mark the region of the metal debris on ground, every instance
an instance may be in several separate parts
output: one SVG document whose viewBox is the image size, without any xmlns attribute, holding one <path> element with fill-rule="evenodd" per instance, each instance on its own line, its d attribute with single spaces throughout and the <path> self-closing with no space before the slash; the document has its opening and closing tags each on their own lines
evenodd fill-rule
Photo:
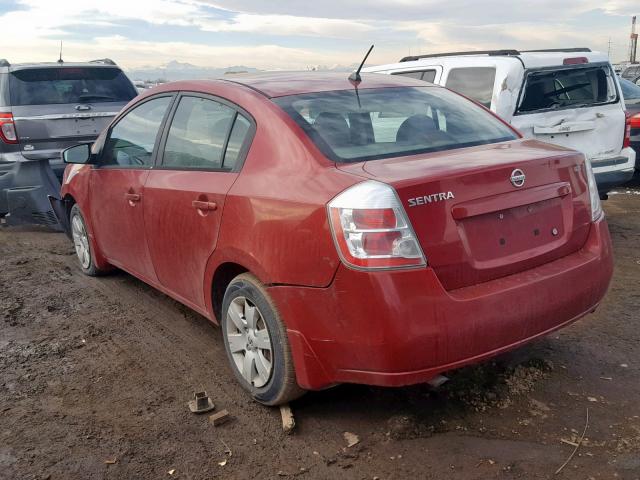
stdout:
<svg viewBox="0 0 640 480">
<path fill-rule="evenodd" d="M 225 448 L 224 453 L 230 457 L 233 455 L 231 450 L 227 444 L 223 439 L 220 439 L 223 444 Z"/>
<path fill-rule="evenodd" d="M 572 459 L 582 443 L 589 425 L 589 410 L 587 407 L 586 412 L 586 416 L 585 425 L 581 436 L 576 444 L 574 449 L 570 455 L 564 463 L 555 471 L 555 475 L 558 475 L 564 468 Z"/>
<path fill-rule="evenodd" d="M 216 426 L 216 427 L 221 425 L 227 422 L 230 418 L 229 412 L 225 409 L 222 410 L 209 416 L 209 422 Z"/>
<path fill-rule="evenodd" d="M 344 432 L 343 436 L 347 442 L 347 448 L 354 446 L 360 442 L 359 436 L 350 432 Z"/>
<path fill-rule="evenodd" d="M 441 386 L 445 383 L 449 381 L 449 378 L 443 375 L 438 375 L 427 382 L 428 385 L 435 389 L 439 388 Z"/>
<path fill-rule="evenodd" d="M 280 410 L 282 422 L 282 426 L 283 430 L 286 434 L 290 434 L 294 430 L 295 426 L 295 420 L 291 409 L 289 404 L 279 406 Z"/>
<path fill-rule="evenodd" d="M 205 391 L 194 393 L 194 399 L 188 402 L 188 405 L 191 412 L 199 414 L 208 412 L 214 409 L 215 406 L 211 399 L 210 399 Z"/>
</svg>

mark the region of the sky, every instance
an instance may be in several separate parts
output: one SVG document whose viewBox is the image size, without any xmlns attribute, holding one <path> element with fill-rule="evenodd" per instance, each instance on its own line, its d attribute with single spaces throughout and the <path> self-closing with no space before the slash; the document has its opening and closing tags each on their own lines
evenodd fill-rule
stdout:
<svg viewBox="0 0 640 480">
<path fill-rule="evenodd" d="M 263 69 L 306 69 L 319 66 L 329 67 L 359 63 L 370 44 L 376 44 L 367 65 L 390 63 L 410 54 L 498 48 L 524 49 L 581 46 L 611 53 L 612 61 L 624 60 L 628 51 L 631 15 L 640 14 L 640 0 L 542 0 L 536 1 L 470 0 L 177 0 L 0 0 L 0 56 L 14 62 L 57 60 L 61 41 L 65 61 L 80 61 L 108 57 L 128 69 L 162 65 L 174 60 L 204 67 L 224 67 L 242 65 Z"/>
</svg>

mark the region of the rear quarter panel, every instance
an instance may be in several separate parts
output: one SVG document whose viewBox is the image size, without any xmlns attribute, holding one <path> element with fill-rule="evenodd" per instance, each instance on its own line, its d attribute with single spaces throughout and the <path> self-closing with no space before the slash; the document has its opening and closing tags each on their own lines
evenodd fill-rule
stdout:
<svg viewBox="0 0 640 480">
<path fill-rule="evenodd" d="M 357 177 L 341 172 L 318 152 L 303 132 L 274 104 L 265 98 L 260 109 L 245 108 L 255 116 L 257 128 L 253 143 L 239 177 L 229 192 L 225 204 L 217 249 L 211 258 L 209 271 L 211 276 L 219 264 L 226 262 L 238 263 L 251 271 L 265 284 L 286 284 L 322 287 L 330 283 L 339 264 L 339 260 L 327 221 L 326 204 L 335 194 L 359 181 Z"/>
</svg>

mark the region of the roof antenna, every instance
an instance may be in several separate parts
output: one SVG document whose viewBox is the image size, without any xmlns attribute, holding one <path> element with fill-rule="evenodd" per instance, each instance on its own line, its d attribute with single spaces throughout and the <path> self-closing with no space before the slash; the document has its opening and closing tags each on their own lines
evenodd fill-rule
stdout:
<svg viewBox="0 0 640 480">
<path fill-rule="evenodd" d="M 374 47 L 372 44 L 365 56 L 357 70 L 354 72 L 348 77 L 349 81 L 356 84 L 361 82 L 362 80 L 361 75 L 360 77 L 360 72 L 364 65 L 369 55 Z"/>
<path fill-rule="evenodd" d="M 62 57 L 62 39 L 60 42 L 60 49 L 59 58 L 57 62 L 57 63 L 61 64 L 64 63 Z"/>
</svg>

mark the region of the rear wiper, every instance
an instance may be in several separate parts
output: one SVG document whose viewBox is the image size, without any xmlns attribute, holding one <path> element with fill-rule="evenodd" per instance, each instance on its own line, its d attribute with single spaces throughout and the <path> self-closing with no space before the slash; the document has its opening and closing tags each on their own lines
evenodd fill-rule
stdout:
<svg viewBox="0 0 640 480">
<path fill-rule="evenodd" d="M 79 101 L 86 101 L 90 99 L 101 100 L 111 100 L 115 101 L 119 99 L 112 96 L 97 94 L 83 94 L 78 97 Z"/>
</svg>

